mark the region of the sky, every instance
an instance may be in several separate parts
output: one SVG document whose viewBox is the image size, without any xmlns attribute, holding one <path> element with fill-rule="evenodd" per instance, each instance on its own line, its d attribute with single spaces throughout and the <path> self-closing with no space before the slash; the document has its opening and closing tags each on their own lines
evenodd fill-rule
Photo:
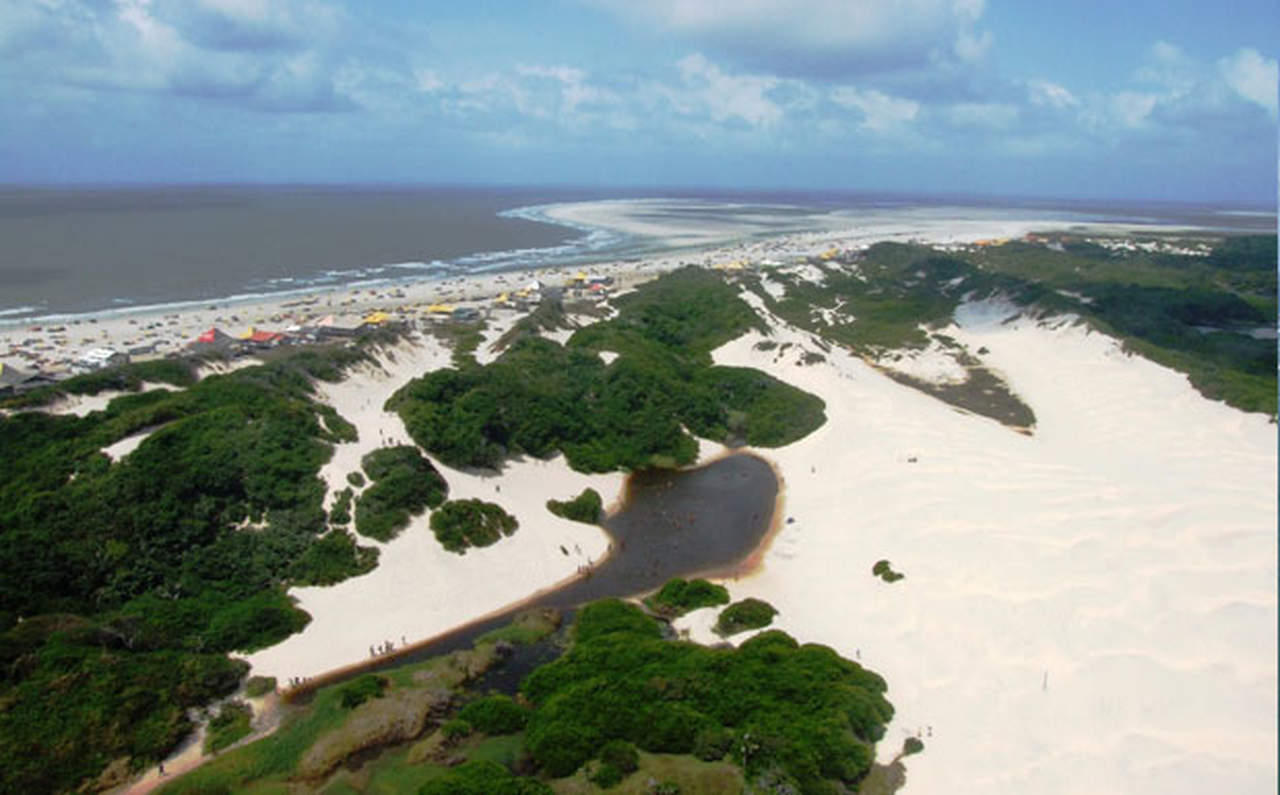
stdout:
<svg viewBox="0 0 1280 795">
<path fill-rule="evenodd" d="M 1273 0 L 1162 0 L 1038 2 L 1023 0 L 515 0 L 1 0 L 0 5 L 0 183 L 371 182 L 589 185 L 610 187 L 767 188 L 1188 201 L 1276 206 L 1278 11 Z"/>
</svg>

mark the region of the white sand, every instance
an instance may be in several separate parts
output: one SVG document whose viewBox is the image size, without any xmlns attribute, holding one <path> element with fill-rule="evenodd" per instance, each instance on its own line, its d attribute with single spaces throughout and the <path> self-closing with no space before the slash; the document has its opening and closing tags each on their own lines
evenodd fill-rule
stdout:
<svg viewBox="0 0 1280 795">
<path fill-rule="evenodd" d="M 907 793 L 1274 793 L 1277 780 L 1276 428 L 1260 415 L 1248 415 L 1198 396 L 1182 375 L 1120 352 L 1114 340 L 1064 321 L 1046 327 L 1024 318 L 1004 325 L 1008 307 L 966 306 L 948 333 L 986 356 L 1037 413 L 1037 434 L 1029 438 L 897 384 L 847 354 L 835 350 L 825 364 L 799 368 L 751 347 L 760 337 L 749 334 L 715 352 L 717 363 L 760 368 L 825 398 L 829 422 L 809 437 L 782 450 L 762 452 L 779 464 L 786 484 L 785 511 L 796 523 L 782 527 L 758 574 L 729 585 L 734 597 L 760 596 L 781 609 L 776 624 L 802 640 L 827 643 L 886 676 L 897 715 L 880 747 L 880 758 L 892 757 L 906 736 L 923 732 L 926 751 L 909 759 Z M 887 585 L 869 573 L 883 557 L 907 578 Z M 801 344 L 808 336 L 783 329 L 775 338 Z M 705 617 L 691 627 L 705 636 Z"/>
</svg>

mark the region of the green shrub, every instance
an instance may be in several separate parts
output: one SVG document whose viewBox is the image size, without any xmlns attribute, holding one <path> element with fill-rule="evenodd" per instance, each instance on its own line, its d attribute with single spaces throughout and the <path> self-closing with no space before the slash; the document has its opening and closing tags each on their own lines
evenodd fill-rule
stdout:
<svg viewBox="0 0 1280 795">
<path fill-rule="evenodd" d="M 386 404 L 400 414 L 413 440 L 449 466 L 499 468 L 507 456 L 522 453 L 541 458 L 561 451 L 575 470 L 589 472 L 692 463 L 698 447 L 687 431 L 712 439 L 774 446 L 797 440 L 825 422 L 822 401 L 757 371 L 712 366 L 710 350 L 762 324 L 734 288 L 716 274 L 688 268 L 647 283 L 620 303 L 620 315 L 577 331 L 566 347 L 536 336 L 523 336 L 489 365 L 437 370 L 405 385 Z M 619 358 L 606 367 L 596 351 L 618 351 Z"/>
<path fill-rule="evenodd" d="M 458 717 L 467 722 L 477 730 L 490 735 L 498 735 L 511 734 L 522 730 L 527 720 L 527 712 L 513 701 L 510 697 L 503 695 L 495 695 L 480 699 L 465 706 L 459 713 Z"/>
<path fill-rule="evenodd" d="M 377 548 L 359 546 L 351 532 L 335 528 L 309 547 L 299 556 L 290 572 L 295 583 L 302 585 L 329 585 L 370 571 L 376 567 L 380 552 Z"/>
<path fill-rule="evenodd" d="M 625 774 L 629 774 L 637 769 L 639 762 L 638 752 L 633 744 L 624 740 L 616 739 L 608 742 L 600 749 L 599 757 L 601 761 L 610 765 Z"/>
<path fill-rule="evenodd" d="M 909 737 L 904 741 L 903 750 L 903 755 L 910 755 L 922 752 L 924 749 L 924 744 L 921 739 L 914 737 Z"/>
<path fill-rule="evenodd" d="M 602 789 L 609 789 L 621 782 L 624 776 L 622 772 L 615 766 L 607 762 L 601 762 L 594 767 L 589 776 L 590 781 Z"/>
<path fill-rule="evenodd" d="M 525 731 L 530 755 L 546 775 L 559 778 L 575 772 L 594 756 L 620 770 L 619 759 L 603 751 L 619 739 L 656 753 L 694 753 L 711 760 L 730 750 L 751 779 L 772 770 L 781 788 L 799 792 L 826 792 L 852 788 L 871 767 L 871 744 L 881 737 L 894 711 L 884 697 L 884 680 L 823 646 L 799 644 L 780 631 L 766 631 L 735 649 L 706 647 L 662 639 L 657 622 L 632 605 L 612 600 L 588 605 L 579 612 L 572 646 L 563 656 L 529 674 L 520 687 L 534 707 Z"/>
<path fill-rule="evenodd" d="M 473 727 L 471 723 L 464 719 L 456 718 L 445 723 L 439 728 L 445 739 L 451 742 L 455 742 L 470 735 L 473 731 Z"/>
<path fill-rule="evenodd" d="M 365 471 L 374 482 L 357 498 L 355 515 L 356 529 L 362 535 L 385 542 L 395 537 L 409 522 L 411 515 L 427 508 L 439 506 L 444 500 L 447 493 L 447 484 L 426 458 L 414 446 L 398 446 L 378 449 L 365 456 L 362 463 Z"/>
<path fill-rule="evenodd" d="M 770 625 L 778 611 L 765 601 L 753 598 L 747 598 L 730 605 L 721 612 L 714 629 L 718 633 L 726 636 L 752 629 L 761 628 Z"/>
<path fill-rule="evenodd" d="M 339 703 L 343 708 L 352 709 L 371 699 L 381 697 L 388 685 L 388 680 L 384 677 L 371 674 L 365 674 L 343 685 L 339 691 Z"/>
<path fill-rule="evenodd" d="M 430 781 L 418 790 L 419 795 L 552 795 L 553 791 L 548 785 L 535 779 L 517 777 L 497 762 L 483 760 L 467 762 Z"/>
<path fill-rule="evenodd" d="M 518 521 L 497 505 L 476 499 L 448 501 L 431 513 L 430 527 L 444 549 L 464 555 L 467 548 L 489 546 L 504 536 L 511 536 L 518 527 Z"/>
<path fill-rule="evenodd" d="M 885 582 L 892 583 L 902 579 L 906 576 L 893 570 L 889 561 L 885 559 L 881 559 L 874 564 L 872 568 L 873 575 L 880 578 Z"/>
<path fill-rule="evenodd" d="M 340 525 L 347 525 L 351 520 L 351 509 L 353 497 L 353 492 L 351 488 L 345 488 L 338 492 L 330 512 L 329 520 L 331 524 Z"/>
<path fill-rule="evenodd" d="M 550 512 L 563 518 L 588 524 L 597 524 L 603 509 L 602 497 L 593 488 L 586 488 L 581 494 L 569 501 L 548 500 L 546 506 Z"/>
<path fill-rule="evenodd" d="M 206 753 L 217 752 L 248 735 L 251 730 L 252 711 L 247 704 L 237 701 L 230 701 L 221 705 L 217 714 L 210 719 L 204 746 Z"/>
<path fill-rule="evenodd" d="M 254 698 L 260 697 L 275 691 L 277 686 L 277 681 L 275 677 L 253 676 L 247 680 L 245 687 L 245 692 L 247 697 Z"/>
<path fill-rule="evenodd" d="M 366 480 L 363 474 L 358 471 L 352 471 L 347 474 L 346 479 L 351 486 L 357 488 L 361 487 L 365 484 Z"/>
<path fill-rule="evenodd" d="M 703 728 L 695 735 L 692 753 L 701 760 L 711 762 L 721 760 L 729 749 L 733 740 L 733 734 L 722 726 Z"/>
<path fill-rule="evenodd" d="M 730 599 L 727 589 L 722 586 L 711 583 L 704 579 L 697 579 L 689 581 L 679 578 L 672 578 L 657 593 L 645 599 L 645 604 L 656 612 L 668 617 L 676 617 L 699 608 L 728 604 Z"/>
</svg>

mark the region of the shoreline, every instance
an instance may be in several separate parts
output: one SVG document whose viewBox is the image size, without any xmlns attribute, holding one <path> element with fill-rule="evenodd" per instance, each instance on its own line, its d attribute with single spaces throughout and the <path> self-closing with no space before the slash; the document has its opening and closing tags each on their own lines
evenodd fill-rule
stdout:
<svg viewBox="0 0 1280 795">
<path fill-rule="evenodd" d="M 650 208 L 679 206 L 685 199 L 613 199 L 516 207 L 501 214 L 576 230 L 581 236 L 560 246 L 529 250 L 546 259 L 563 250 L 562 262 L 486 270 L 484 258 L 500 259 L 524 251 L 484 252 L 456 258 L 473 266 L 469 272 L 447 270 L 461 266 L 441 264 L 442 272 L 405 274 L 273 291 L 236 293 L 217 298 L 190 298 L 139 306 L 119 306 L 81 312 L 55 312 L 15 316 L 29 306 L 0 310 L 0 364 L 55 374 L 64 373 L 72 361 L 93 348 L 149 349 L 135 356 L 150 358 L 179 353 L 200 334 L 215 325 L 233 336 L 254 329 L 280 330 L 335 314 L 353 322 L 370 313 L 385 312 L 400 320 L 417 319 L 431 304 L 448 303 L 478 307 L 537 278 L 555 288 L 565 285 L 576 271 L 615 278 L 615 292 L 686 264 L 709 265 L 742 260 L 771 261 L 780 258 L 817 254 L 832 247 L 859 249 L 883 241 L 962 245 L 1047 231 L 1105 235 L 1219 235 L 1250 232 L 1147 222 L 1088 221 L 1064 212 L 999 211 L 973 207 L 915 207 L 815 213 L 806 216 L 810 229 L 751 226 L 751 216 L 713 220 L 678 215 L 654 220 L 646 214 Z M 597 235 L 613 239 L 594 256 L 588 239 Z M 394 270 L 396 262 L 377 267 Z"/>
</svg>

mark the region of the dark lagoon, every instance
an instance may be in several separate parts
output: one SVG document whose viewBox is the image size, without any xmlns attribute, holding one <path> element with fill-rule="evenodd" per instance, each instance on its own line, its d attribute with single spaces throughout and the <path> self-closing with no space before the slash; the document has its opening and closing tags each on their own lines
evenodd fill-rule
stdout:
<svg viewBox="0 0 1280 795">
<path fill-rule="evenodd" d="M 553 607 L 568 611 L 587 602 L 610 597 L 631 597 L 655 590 L 671 578 L 710 575 L 726 576 L 745 567 L 775 526 L 779 481 L 769 462 L 747 453 L 733 453 L 704 465 L 687 470 L 645 470 L 629 476 L 622 506 L 602 524 L 613 541 L 610 556 L 577 579 L 513 605 L 499 614 L 464 625 L 441 635 L 362 664 L 311 680 L 302 690 L 308 691 L 364 673 L 392 668 L 470 647 L 478 636 L 509 623 L 516 614 L 534 607 Z M 554 657 L 555 653 L 544 648 L 526 651 L 532 665 L 514 665 L 529 669 Z M 519 676 L 505 676 L 518 684 Z"/>
</svg>

